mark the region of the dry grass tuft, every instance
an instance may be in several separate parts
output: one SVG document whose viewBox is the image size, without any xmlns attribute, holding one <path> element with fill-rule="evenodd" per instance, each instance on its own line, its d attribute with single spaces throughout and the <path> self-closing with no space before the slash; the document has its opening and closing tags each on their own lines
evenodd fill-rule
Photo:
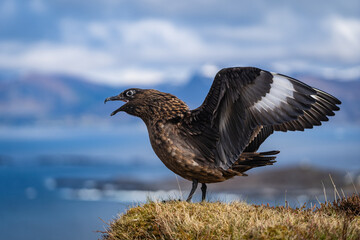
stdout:
<svg viewBox="0 0 360 240">
<path fill-rule="evenodd" d="M 338 211 L 341 212 L 342 212 L 349 216 L 360 216 L 360 196 L 357 194 L 353 194 L 352 196 L 347 198 L 343 198 L 340 200 L 333 203 L 334 208 Z"/>
<path fill-rule="evenodd" d="M 151 202 L 132 208 L 111 223 L 103 238 L 107 240 L 122 239 L 360 239 L 360 218 L 359 214 L 360 202 L 359 195 L 354 195 L 348 198 L 344 198 L 332 204 L 323 204 L 318 208 L 309 209 L 304 207 L 300 208 L 259 206 L 251 205 L 241 202 L 226 203 L 216 202 L 189 203 L 181 201 L 157 202 Z"/>
<path fill-rule="evenodd" d="M 332 203 L 330 202 L 323 203 L 319 209 L 318 207 L 318 211 L 321 211 L 330 214 L 334 213 L 346 215 L 346 216 L 351 217 L 360 216 L 360 195 L 358 194 L 353 194 L 352 196 L 348 197 L 344 197 L 334 201 Z"/>
</svg>

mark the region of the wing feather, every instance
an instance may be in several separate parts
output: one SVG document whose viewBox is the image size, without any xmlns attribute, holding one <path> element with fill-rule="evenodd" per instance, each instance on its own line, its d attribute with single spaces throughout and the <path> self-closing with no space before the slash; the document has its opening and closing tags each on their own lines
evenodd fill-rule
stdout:
<svg viewBox="0 0 360 240">
<path fill-rule="evenodd" d="M 186 123 L 195 128 L 211 129 L 211 139 L 206 142 L 206 151 L 213 153 L 211 161 L 224 169 L 228 169 L 239 157 L 243 151 L 256 151 L 262 142 L 274 131 L 289 131 L 302 130 L 320 125 L 322 121 L 328 121 L 327 116 L 332 116 L 339 108 L 340 101 L 326 92 L 311 87 L 293 78 L 283 75 L 249 67 L 241 68 L 226 68 L 219 71 L 216 75 L 211 88 L 203 103 L 199 108 L 192 110 L 187 119 Z M 207 138 L 200 132 L 196 138 Z"/>
</svg>

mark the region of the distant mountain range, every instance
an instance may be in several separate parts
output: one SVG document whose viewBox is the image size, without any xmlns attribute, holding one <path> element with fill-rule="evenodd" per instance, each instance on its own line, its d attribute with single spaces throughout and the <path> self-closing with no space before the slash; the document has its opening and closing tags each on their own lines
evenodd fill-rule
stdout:
<svg viewBox="0 0 360 240">
<path fill-rule="evenodd" d="M 46 75 L 32 74 L 14 79 L 0 81 L 0 125 L 18 125 L 54 122 L 58 121 L 64 124 L 77 124 L 86 122 L 105 121 L 109 120 L 109 114 L 119 106 L 116 104 L 108 104 L 104 105 L 103 102 L 106 97 L 115 95 L 127 88 L 133 86 L 115 87 L 110 87 L 105 85 L 95 84 L 85 80 L 69 76 L 57 75 Z M 299 79 L 310 85 L 328 92 L 340 99 L 343 103 L 337 117 L 332 120 L 341 123 L 351 123 L 360 124 L 360 81 L 344 82 L 334 80 L 330 81 L 311 76 L 303 77 L 295 76 Z M 201 104 L 211 86 L 212 80 L 201 75 L 196 72 L 185 84 L 178 86 L 167 84 L 158 85 L 153 87 L 162 91 L 169 92 L 177 96 L 186 102 L 191 108 L 195 108 Z M 131 120 L 126 116 L 124 122 Z"/>
</svg>

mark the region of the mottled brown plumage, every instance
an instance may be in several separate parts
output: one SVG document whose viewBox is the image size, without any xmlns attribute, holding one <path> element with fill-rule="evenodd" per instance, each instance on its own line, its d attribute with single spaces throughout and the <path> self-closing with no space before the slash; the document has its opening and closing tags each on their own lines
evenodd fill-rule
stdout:
<svg viewBox="0 0 360 240">
<path fill-rule="evenodd" d="M 202 183 L 202 198 L 204 201 L 206 194 L 206 183 L 211 183 L 224 181 L 237 175 L 244 176 L 246 171 L 252 168 L 274 164 L 275 155 L 280 151 L 256 152 L 259 147 L 266 138 L 275 131 L 302 131 L 306 128 L 311 128 L 315 125 L 321 125 L 321 121 L 328 121 L 327 116 L 334 115 L 333 111 L 340 110 L 336 105 L 341 103 L 335 97 L 292 78 L 280 74 L 272 73 L 256 68 L 227 68 L 218 72 L 209 93 L 204 102 L 199 108 L 192 110 L 181 100 L 170 94 L 151 89 L 129 89 L 116 96 L 108 98 L 104 101 L 122 100 L 128 102 L 110 114 L 114 115 L 120 111 L 139 117 L 145 122 L 148 130 L 151 144 L 155 152 L 160 159 L 170 170 L 184 178 L 193 181 L 192 189 L 187 200 L 190 201 L 197 187 L 198 183 Z"/>
</svg>

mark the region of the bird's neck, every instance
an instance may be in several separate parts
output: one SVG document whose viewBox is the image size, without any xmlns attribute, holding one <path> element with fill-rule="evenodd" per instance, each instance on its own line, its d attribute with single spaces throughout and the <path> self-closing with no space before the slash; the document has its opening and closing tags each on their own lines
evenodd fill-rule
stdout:
<svg viewBox="0 0 360 240">
<path fill-rule="evenodd" d="M 171 95 L 170 95 L 157 99 L 152 99 L 146 104 L 148 109 L 140 116 L 146 124 L 155 122 L 161 120 L 181 119 L 185 117 L 185 116 L 189 111 L 189 107 L 182 101 L 176 97 Z"/>
</svg>

